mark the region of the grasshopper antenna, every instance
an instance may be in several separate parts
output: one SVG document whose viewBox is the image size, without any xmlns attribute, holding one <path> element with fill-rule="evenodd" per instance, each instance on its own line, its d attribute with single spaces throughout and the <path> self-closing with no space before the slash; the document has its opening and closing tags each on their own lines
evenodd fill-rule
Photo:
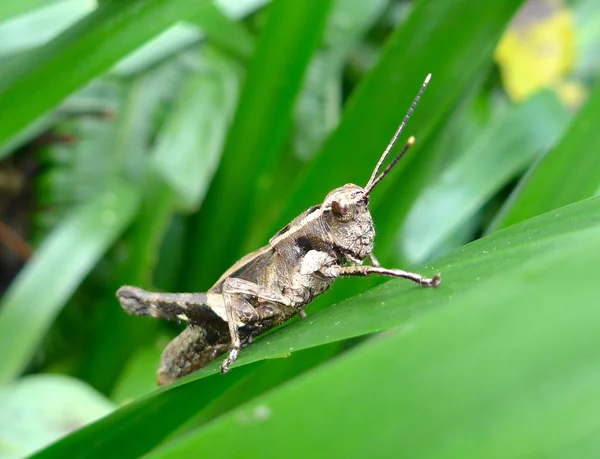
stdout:
<svg viewBox="0 0 600 459">
<path fill-rule="evenodd" d="M 391 151 L 419 102 L 431 78 L 431 72 L 425 79 L 418 93 L 391 140 L 379 160 L 365 188 L 365 194 L 369 194 L 377 183 L 379 183 L 391 170 L 414 143 L 416 138 L 410 137 L 402 151 L 378 177 L 377 175 L 383 163 Z"/>
<path fill-rule="evenodd" d="M 392 169 L 399 161 L 410 148 L 414 145 L 415 141 L 415 137 L 411 136 L 408 140 L 403 149 L 385 169 L 365 190 L 365 194 L 368 195 L 372 190 Z"/>
</svg>

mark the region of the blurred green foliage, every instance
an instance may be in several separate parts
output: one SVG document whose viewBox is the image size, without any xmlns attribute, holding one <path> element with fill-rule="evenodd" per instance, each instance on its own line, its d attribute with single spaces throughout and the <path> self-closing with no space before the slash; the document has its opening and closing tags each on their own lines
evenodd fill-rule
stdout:
<svg viewBox="0 0 600 459">
<path fill-rule="evenodd" d="M 278 0 L 141 0 L 90 2 L 86 0 L 7 0 L 0 5 L 0 230 L 3 296 L 0 301 L 0 458 L 24 457 L 42 448 L 36 457 L 248 457 L 337 457 L 599 457 L 600 367 L 598 285 L 594 277 L 600 244 L 599 157 L 600 86 L 597 82 L 600 8 L 595 0 L 529 0 L 515 22 L 500 67 L 493 58 L 499 41 L 524 2 L 519 0 L 474 3 L 468 0 L 337 0 L 301 2 Z M 442 273 L 444 283 L 436 290 L 419 289 L 400 280 L 344 279 L 307 309 L 308 319 L 283 326 L 245 349 L 230 374 L 217 375 L 218 361 L 171 387 L 155 389 L 155 371 L 160 352 L 181 327 L 125 315 L 113 294 L 121 284 L 165 291 L 205 291 L 238 257 L 265 244 L 271 234 L 335 187 L 349 182 L 363 185 L 428 72 L 434 76 L 406 130 L 418 142 L 373 195 L 372 210 L 378 233 L 375 252 L 384 265 Z M 567 73 L 546 75 L 547 53 L 536 68 L 535 53 L 540 35 L 570 45 Z M 535 75 L 515 77 L 510 46 L 532 47 Z M 502 85 L 510 77 L 513 88 L 521 78 L 552 82 L 514 103 Z"/>
</svg>

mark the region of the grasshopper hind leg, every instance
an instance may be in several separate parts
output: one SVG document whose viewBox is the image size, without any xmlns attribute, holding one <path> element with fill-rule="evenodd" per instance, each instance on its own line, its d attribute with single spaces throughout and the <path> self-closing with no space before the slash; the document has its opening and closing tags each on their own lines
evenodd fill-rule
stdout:
<svg viewBox="0 0 600 459">
<path fill-rule="evenodd" d="M 175 321 L 186 321 L 191 325 L 173 339 L 163 351 L 158 371 L 158 385 L 170 384 L 175 380 L 202 368 L 225 352 L 230 348 L 230 335 L 227 323 L 218 315 L 209 303 L 209 295 L 205 293 L 166 293 L 150 292 L 133 286 L 123 286 L 117 292 L 117 296 L 123 308 L 130 314 L 142 316 L 150 316 Z"/>
<path fill-rule="evenodd" d="M 185 321 L 191 324 L 197 325 L 201 325 L 208 322 L 222 321 L 214 311 L 209 304 L 208 295 L 205 293 L 165 293 L 151 292 L 132 286 L 123 286 L 117 292 L 117 296 L 124 310 L 130 314 L 140 316 L 150 316 L 175 321 Z"/>
</svg>

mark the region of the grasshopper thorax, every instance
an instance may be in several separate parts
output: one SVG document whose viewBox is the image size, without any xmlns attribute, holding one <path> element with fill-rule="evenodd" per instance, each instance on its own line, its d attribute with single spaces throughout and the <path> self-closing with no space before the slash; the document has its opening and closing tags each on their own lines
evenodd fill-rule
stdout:
<svg viewBox="0 0 600 459">
<path fill-rule="evenodd" d="M 368 195 L 363 188 L 354 184 L 347 184 L 330 192 L 326 197 L 322 205 L 323 213 L 323 218 L 329 229 L 331 239 L 340 255 L 353 259 L 362 260 L 372 252 L 375 233 L 372 217 L 368 208 L 369 200 Z"/>
</svg>

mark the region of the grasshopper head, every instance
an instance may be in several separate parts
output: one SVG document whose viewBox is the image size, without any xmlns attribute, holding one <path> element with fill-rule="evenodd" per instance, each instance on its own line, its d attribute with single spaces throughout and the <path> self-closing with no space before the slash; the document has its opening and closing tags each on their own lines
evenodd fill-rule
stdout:
<svg viewBox="0 0 600 459">
<path fill-rule="evenodd" d="M 322 206 L 324 218 L 330 230 L 334 245 L 341 255 L 354 259 L 362 260 L 372 252 L 375 233 L 373 222 L 368 206 L 369 202 L 369 196 L 362 187 L 352 184 L 347 184 L 330 192 L 326 197 Z"/>
</svg>

